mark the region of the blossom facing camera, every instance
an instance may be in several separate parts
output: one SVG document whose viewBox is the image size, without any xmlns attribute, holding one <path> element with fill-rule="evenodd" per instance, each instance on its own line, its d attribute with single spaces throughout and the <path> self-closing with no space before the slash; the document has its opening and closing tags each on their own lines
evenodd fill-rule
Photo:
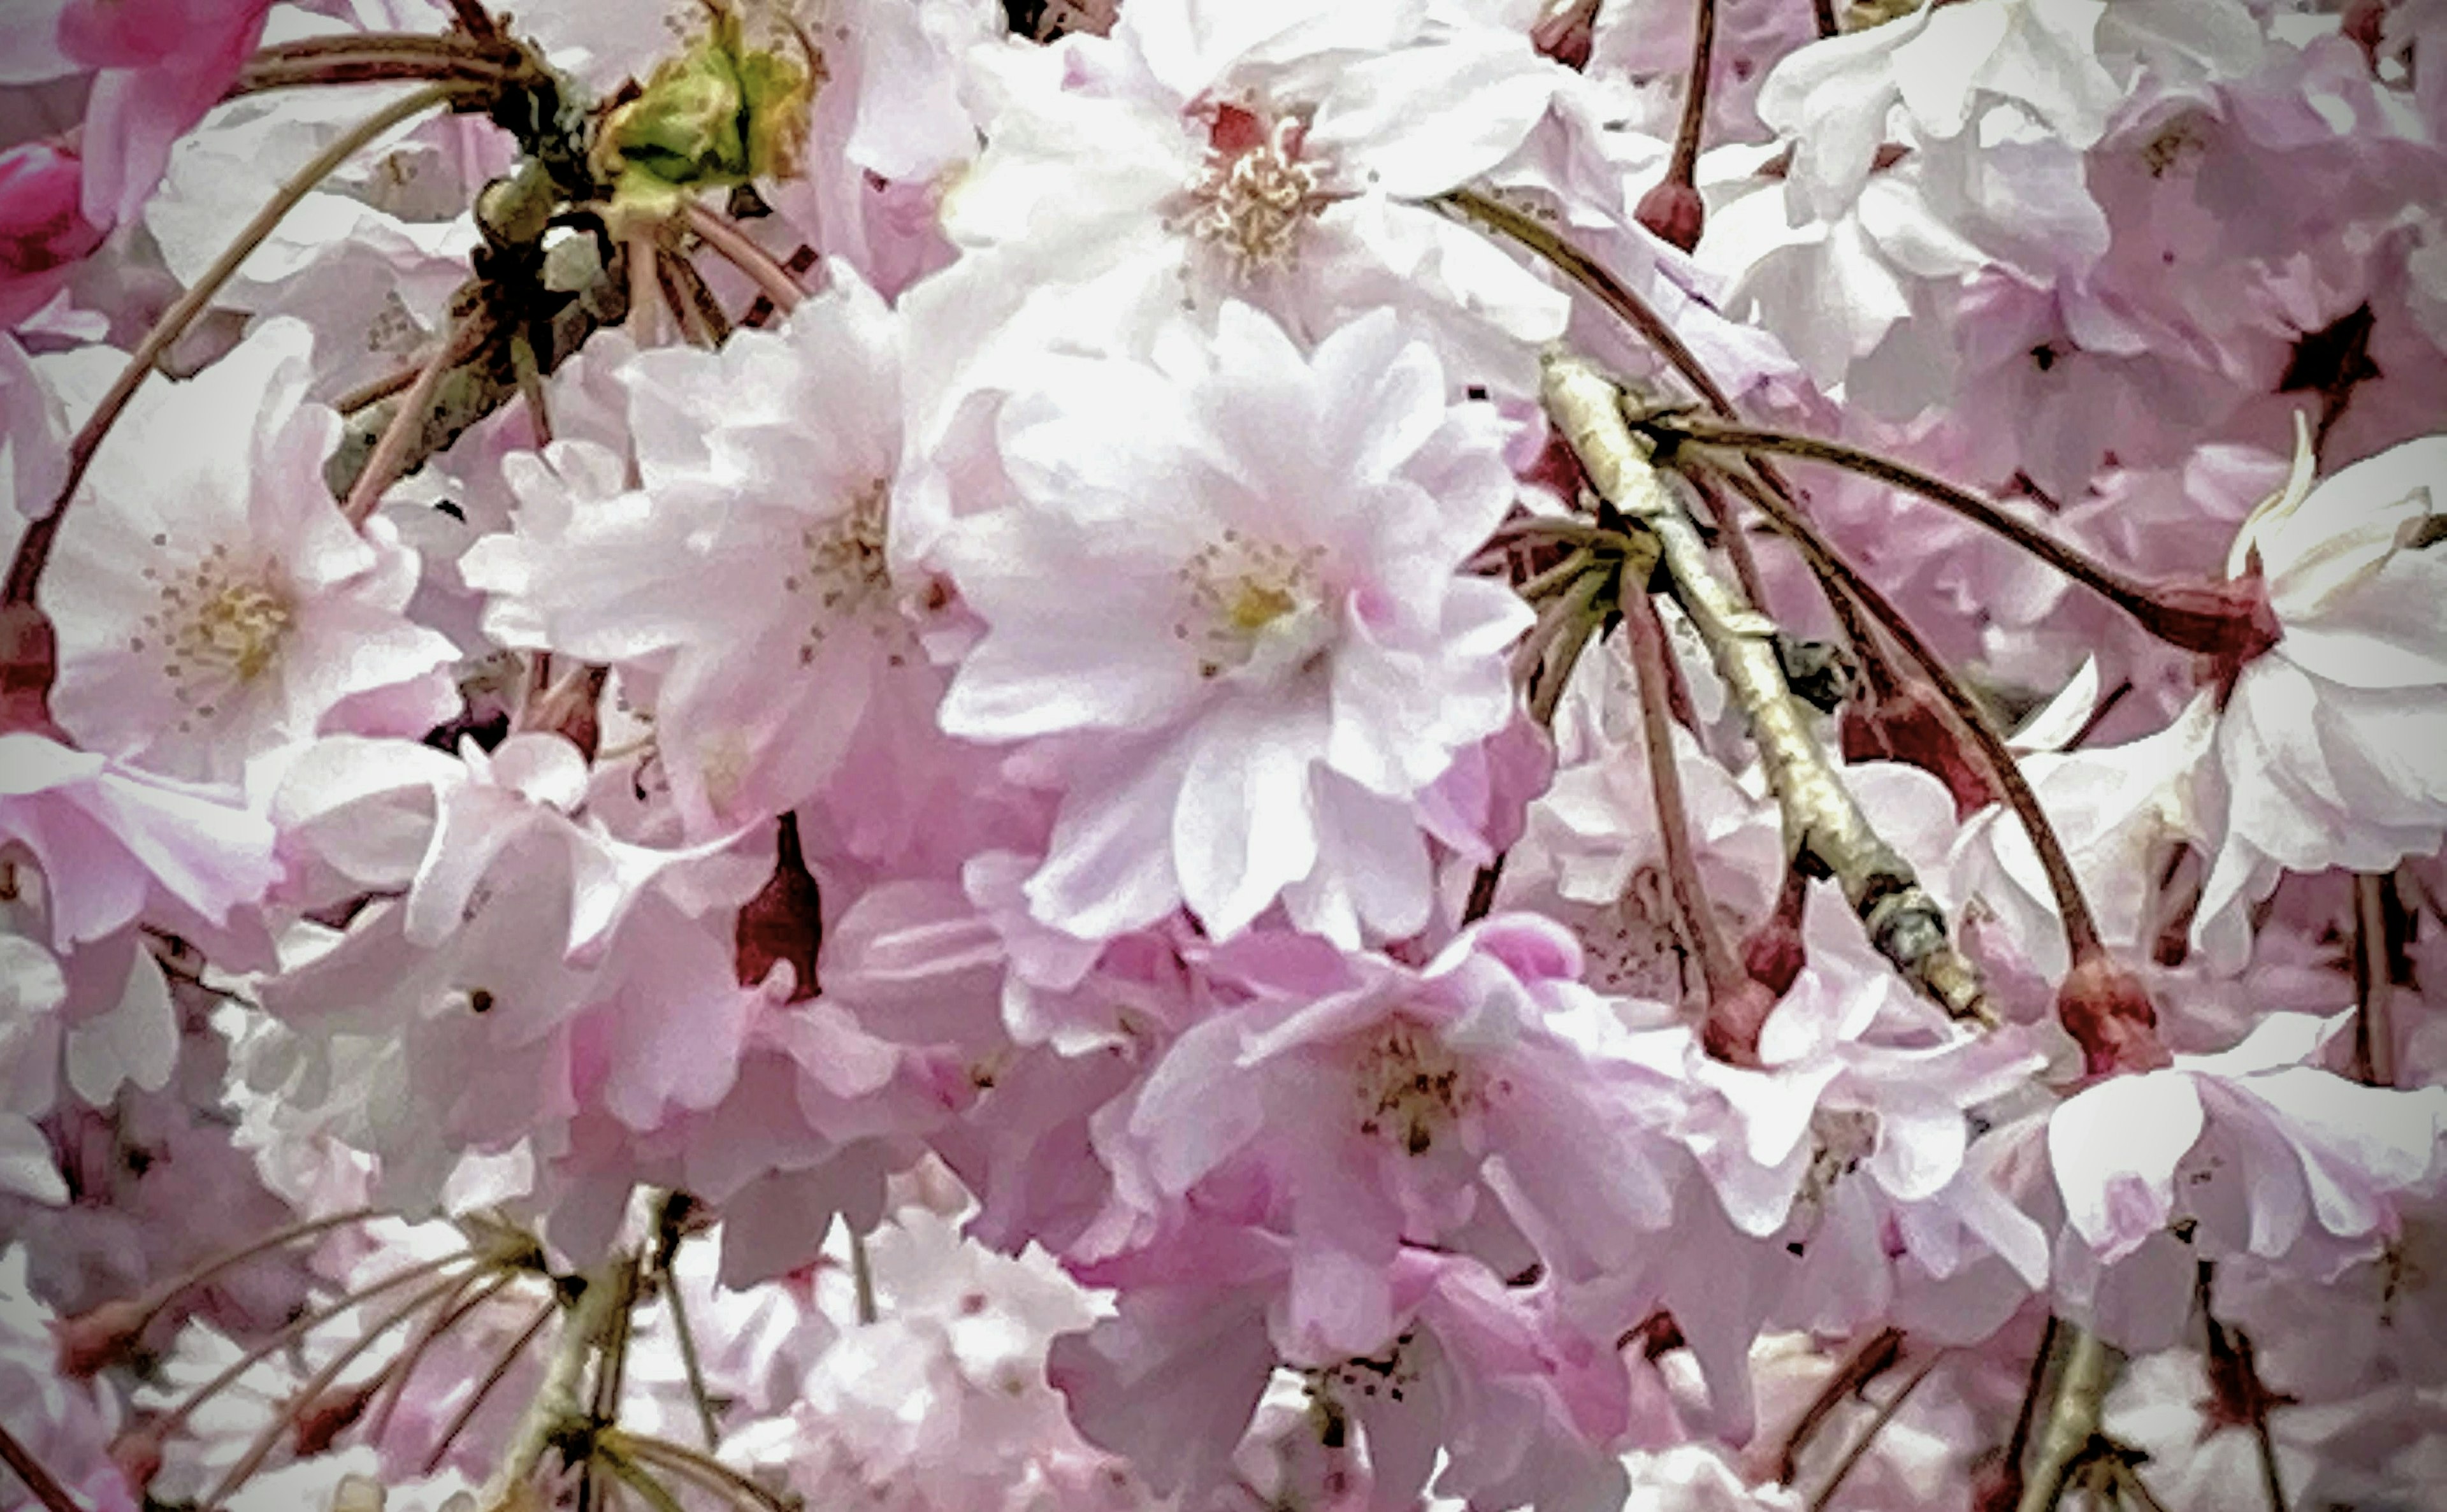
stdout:
<svg viewBox="0 0 2447 1512">
<path fill-rule="evenodd" d="M 1241 932 L 1280 898 L 1301 925 L 1345 942 L 1412 934 L 1427 921 L 1430 872 L 1417 802 L 1465 748 L 1497 732 L 1513 709 L 1503 652 L 1531 616 L 1508 590 L 1458 571 L 1510 501 L 1502 423 L 1488 405 L 1449 403 L 1443 365 L 1387 312 L 1343 327 L 1305 357 L 1280 326 L 1253 308 L 1229 305 L 1210 344 L 1179 328 L 1155 363 L 1068 367 L 1062 386 L 1015 401 L 1001 437 L 1017 501 L 965 523 L 944 548 L 952 580 L 986 630 L 957 671 L 939 714 L 951 734 L 982 741 L 1068 743 L 1047 754 L 1062 794 L 1048 852 L 1026 892 L 1039 920 L 1086 938 L 1146 926 L 1184 904 L 1219 939 Z"/>
</svg>

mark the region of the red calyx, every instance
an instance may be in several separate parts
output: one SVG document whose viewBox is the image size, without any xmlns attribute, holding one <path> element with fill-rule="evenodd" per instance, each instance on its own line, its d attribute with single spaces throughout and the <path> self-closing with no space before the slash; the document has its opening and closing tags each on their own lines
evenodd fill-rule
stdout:
<svg viewBox="0 0 2447 1512">
<path fill-rule="evenodd" d="M 1807 962 L 1801 929 L 1809 879 L 1795 867 L 1789 867 L 1776 903 L 1769 918 L 1743 943 L 1743 965 L 1747 974 L 1780 999 L 1790 990 Z"/>
<path fill-rule="evenodd" d="M 123 1299 L 103 1303 L 85 1312 L 52 1323 L 56 1368 L 64 1377 L 88 1380 L 105 1369 L 130 1360 L 139 1352 L 141 1337 L 154 1312 L 140 1301 Z"/>
<path fill-rule="evenodd" d="M 111 1442 L 106 1452 L 130 1490 L 141 1496 L 160 1471 L 164 1458 L 162 1441 L 152 1423 L 145 1423 L 123 1431 Z"/>
<path fill-rule="evenodd" d="M 1593 52 L 1594 26 L 1598 6 L 1591 0 L 1573 0 L 1569 3 L 1551 6 L 1534 23 L 1529 36 L 1536 51 L 1575 71 L 1584 70 Z"/>
<path fill-rule="evenodd" d="M 1840 748 L 1847 761 L 1892 760 L 1915 765 L 1943 781 L 1955 802 L 1959 821 L 1997 802 L 1999 796 L 1985 769 L 1975 764 L 1944 713 L 1939 698 L 1925 682 L 1912 681 L 1891 686 L 1867 704 L 1848 705 L 1839 723 Z"/>
<path fill-rule="evenodd" d="M 2379 61 L 2379 49 L 2383 40 L 2383 29 L 2389 7 L 2388 0 L 2357 0 L 2346 7 L 2341 18 L 2340 31 L 2362 48 L 2370 66 L 2376 71 Z"/>
<path fill-rule="evenodd" d="M 1693 185 L 1670 178 L 1658 183 L 1643 195 L 1636 209 L 1635 218 L 1653 235 L 1686 253 L 1693 251 L 1702 233 L 1705 216 L 1704 200 Z"/>
<path fill-rule="evenodd" d="M 2172 1056 L 2158 1035 L 2154 1009 L 2139 979 L 2099 952 L 2077 962 L 2059 990 L 2057 1006 L 2059 1021 L 2083 1050 L 2086 1073 L 2094 1077 L 2163 1068 L 2172 1064 Z"/>
<path fill-rule="evenodd" d="M 2218 689 L 2221 705 L 2243 668 L 2279 644 L 2284 632 L 2271 605 L 2256 554 L 2242 576 L 2228 580 L 2174 583 L 2155 587 L 2136 614 L 2143 627 L 2166 642 L 2208 658 L 2209 682 Z"/>
<path fill-rule="evenodd" d="M 823 938 L 820 889 L 804 862 L 795 814 L 784 814 L 778 824 L 775 869 L 763 888 L 740 909 L 734 931 L 735 971 L 743 987 L 762 983 L 776 961 L 788 961 L 794 972 L 794 983 L 788 1001 L 799 1003 L 818 994 L 817 960 Z"/>
<path fill-rule="evenodd" d="M 1710 1056 L 1729 1064 L 1753 1068 L 1760 1068 L 1757 1046 L 1764 1024 L 1780 996 L 1755 978 L 1746 978 L 1729 989 L 1712 992 L 1701 1033 L 1702 1048 Z"/>
<path fill-rule="evenodd" d="M 329 1448 L 336 1438 L 360 1419 L 385 1377 L 378 1373 L 357 1386 L 330 1389 L 299 1412 L 293 1426 L 295 1452 L 300 1458 L 319 1454 Z"/>
<path fill-rule="evenodd" d="M 0 603 L 0 732 L 28 731 L 67 743 L 66 735 L 52 720 L 47 698 L 56 676 L 56 640 L 47 615 L 30 602 Z"/>
</svg>

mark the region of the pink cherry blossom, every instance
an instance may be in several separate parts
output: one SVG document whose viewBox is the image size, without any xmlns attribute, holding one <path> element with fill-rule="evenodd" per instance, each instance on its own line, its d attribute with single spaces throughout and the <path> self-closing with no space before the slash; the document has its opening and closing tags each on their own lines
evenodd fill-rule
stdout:
<svg viewBox="0 0 2447 1512">
<path fill-rule="evenodd" d="M 1413 804 L 1465 747 L 1494 732 L 1510 714 L 1500 650 L 1526 623 L 1526 612 L 1500 588 L 1453 572 L 1498 518 L 1510 490 L 1490 412 L 1446 403 L 1441 365 L 1382 316 L 1345 327 L 1306 360 L 1263 314 L 1230 305 L 1209 351 L 1174 344 L 1167 368 L 1093 368 L 1011 415 L 1005 436 L 1021 500 L 966 524 L 945 552 L 963 601 L 988 628 L 963 660 L 941 708 L 944 728 L 969 738 L 1007 741 L 1097 733 L 1101 743 L 1066 746 L 1057 768 L 1064 794 L 1047 860 L 1027 886 L 1032 908 L 1044 922 L 1092 938 L 1148 923 L 1184 903 L 1218 936 L 1238 933 L 1280 896 L 1298 920 L 1339 938 L 1412 933 L 1426 920 L 1427 856 Z M 1101 592 L 1086 598 L 1047 590 L 1084 552 L 1099 562 Z M 1167 518 L 1129 520 L 1136 500 L 1169 499 Z"/>
</svg>

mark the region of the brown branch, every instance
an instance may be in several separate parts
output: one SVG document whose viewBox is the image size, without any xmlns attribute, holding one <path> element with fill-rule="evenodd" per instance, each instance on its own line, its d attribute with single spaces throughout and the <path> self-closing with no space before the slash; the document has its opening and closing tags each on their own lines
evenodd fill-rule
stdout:
<svg viewBox="0 0 2447 1512">
<path fill-rule="evenodd" d="M 1620 387 L 1578 356 L 1550 352 L 1546 364 L 1546 409 L 1571 444 L 1598 492 L 1657 537 L 1675 591 L 1745 716 L 1783 818 L 1788 860 L 1836 879 L 1877 949 L 1952 1017 L 1986 1024 L 1995 1022 L 1977 971 L 1950 940 L 1943 913 L 1922 887 L 1908 862 L 1875 833 L 1812 731 L 1808 716 L 1787 685 L 1776 647 L 1775 628 L 1716 574 L 1694 524 L 1669 494 L 1650 460 L 1648 444 L 1624 421 Z"/>
</svg>

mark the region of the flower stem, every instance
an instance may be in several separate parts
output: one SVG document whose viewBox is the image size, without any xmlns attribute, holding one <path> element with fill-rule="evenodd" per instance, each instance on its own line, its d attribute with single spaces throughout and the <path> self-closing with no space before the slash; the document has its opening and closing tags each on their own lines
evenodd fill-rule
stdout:
<svg viewBox="0 0 2447 1512">
<path fill-rule="evenodd" d="M 423 1475 L 431 1476 L 439 1469 L 452 1444 L 533 1341 L 561 1309 L 557 1301 L 547 1301 L 498 1359 L 439 1435 L 423 1466 Z"/>
<path fill-rule="evenodd" d="M 352 1361 L 418 1312 L 447 1297 L 465 1282 L 465 1274 L 427 1288 L 385 1315 L 332 1358 L 294 1392 L 284 1408 L 257 1433 L 241 1456 L 200 1501 L 199 1512 L 214 1512 L 262 1465 L 299 1413 L 314 1405 Z"/>
<path fill-rule="evenodd" d="M 1664 628 L 1651 597 L 1640 593 L 1624 608 L 1624 620 L 1637 681 L 1655 809 L 1672 898 L 1698 957 L 1712 1015 L 1729 1006 L 1750 981 L 1727 944 L 1698 870 L 1672 736 L 1672 671 Z"/>
<path fill-rule="evenodd" d="M 2153 591 L 2017 518 L 1981 495 L 1883 454 L 1834 441 L 1770 429 L 1666 414 L 1644 427 L 1702 446 L 1783 455 L 1843 468 L 1935 501 L 2004 539 L 2112 603 L 2161 639 L 2189 650 L 2200 650 L 2216 636 L 2226 620 L 2222 616 L 2163 601 Z"/>
<path fill-rule="evenodd" d="M 2364 1081 L 2384 1087 L 2396 1085 L 2395 1048 L 2392 1021 L 2393 970 L 2385 895 L 2387 879 L 2381 874 L 2356 873 L 2352 881 L 2355 909 L 2355 951 L 2353 959 L 2358 1003 L 2356 1036 L 2357 1060 Z"/>
<path fill-rule="evenodd" d="M 336 1228 L 378 1218 L 381 1211 L 371 1208 L 360 1208 L 287 1226 L 214 1257 L 165 1283 L 143 1299 L 141 1319 L 135 1326 L 139 1331 L 180 1296 L 239 1264 L 275 1248 Z"/>
<path fill-rule="evenodd" d="M 12 1472 L 46 1512 L 84 1512 L 83 1508 L 27 1447 L 0 1424 L 0 1463 Z"/>
<path fill-rule="evenodd" d="M 710 247 L 755 284 L 764 299 L 769 300 L 786 319 L 804 298 L 804 292 L 785 266 L 744 233 L 735 221 L 691 198 L 682 204 L 686 226 Z"/>
<path fill-rule="evenodd" d="M 1689 188 L 1695 184 L 1696 167 L 1707 114 L 1717 21 L 1717 0 L 1698 0 L 1692 59 L 1680 116 L 1664 180 Z"/>
<path fill-rule="evenodd" d="M 1886 1403 L 1882 1404 L 1859 1436 L 1850 1444 L 1827 1483 L 1810 1502 L 1810 1512 L 1825 1512 L 1843 1485 L 1902 1407 L 1946 1355 L 1943 1351 L 1933 1354 L 1902 1383 Z"/>
<path fill-rule="evenodd" d="M 679 1471 L 692 1471 L 711 1482 L 726 1486 L 771 1512 L 796 1512 L 791 1503 L 717 1459 L 665 1440 L 638 1437 L 615 1429 L 605 1435 L 619 1452 Z"/>
<path fill-rule="evenodd" d="M 287 180 L 191 287 L 166 310 L 135 350 L 120 375 L 70 442 L 66 474 L 51 510 L 27 526 L 0 594 L 0 603 L 31 603 L 61 522 L 99 447 L 156 364 L 291 210 L 352 156 L 396 127 L 430 110 L 453 103 L 470 90 L 467 83 L 432 84 L 391 102 L 342 134 Z"/>
<path fill-rule="evenodd" d="M 372 452 L 351 484 L 340 511 L 351 525 L 362 529 L 390 487 L 408 470 L 408 463 L 448 374 L 456 365 L 472 355 L 489 336 L 491 323 L 479 313 L 456 327 L 420 369 L 401 396 Z"/>
<path fill-rule="evenodd" d="M 158 1440 L 166 1440 L 203 1404 L 228 1387 L 263 1359 L 295 1342 L 316 1327 L 380 1295 L 449 1266 L 475 1257 L 475 1252 L 465 1250 L 413 1265 L 339 1298 L 322 1308 L 299 1315 L 181 1400 L 164 1416 L 146 1426 L 144 1431 Z"/>
<path fill-rule="evenodd" d="M 367 1433 L 367 1441 L 377 1444 L 383 1439 L 408 1380 L 433 1343 L 472 1312 L 497 1296 L 519 1278 L 515 1272 L 499 1275 L 445 1309 L 440 1310 L 389 1368 L 384 1389 L 384 1398 L 375 1410 Z M 471 1272 L 463 1281 L 478 1274 Z"/>
<path fill-rule="evenodd" d="M 1851 1351 L 1815 1395 L 1777 1448 L 1773 1473 L 1778 1484 L 1790 1485 L 1797 1474 L 1799 1455 L 1845 1397 L 1862 1389 L 1899 1361 L 1904 1333 L 1891 1326 L 1884 1328 Z"/>
<path fill-rule="evenodd" d="M 1517 242 L 1579 285 L 1655 349 L 1717 413 L 1729 421 L 1736 418 L 1731 400 L 1692 350 L 1648 303 L 1597 261 L 1534 217 L 1477 191 L 1459 188 L 1434 200 Z"/>
<path fill-rule="evenodd" d="M 861 1325 L 873 1324 L 879 1319 L 879 1312 L 870 1258 L 864 1234 L 852 1227 L 848 1236 L 857 1320 Z"/>
</svg>

